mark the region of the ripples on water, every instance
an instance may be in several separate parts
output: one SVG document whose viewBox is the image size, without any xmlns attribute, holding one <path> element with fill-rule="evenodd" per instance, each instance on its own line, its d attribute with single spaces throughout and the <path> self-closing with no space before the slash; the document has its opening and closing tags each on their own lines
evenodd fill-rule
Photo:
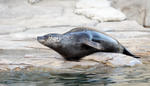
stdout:
<svg viewBox="0 0 150 86">
<path fill-rule="evenodd" d="M 140 66 L 132 68 L 128 67 L 120 68 L 114 68 L 110 71 L 109 72 L 101 73 L 101 72 L 97 70 L 96 72 L 83 74 L 75 73 L 77 74 L 60 74 L 42 73 L 38 72 L 34 73 L 18 72 L 4 73 L 0 73 L 0 86 L 143 86 L 150 86 L 150 65 L 142 65 L 144 66 Z"/>
</svg>

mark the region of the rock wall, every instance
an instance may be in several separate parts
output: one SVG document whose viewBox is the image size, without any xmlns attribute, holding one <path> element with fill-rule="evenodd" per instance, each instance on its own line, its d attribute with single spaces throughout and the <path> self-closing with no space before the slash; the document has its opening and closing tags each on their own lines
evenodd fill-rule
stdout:
<svg viewBox="0 0 150 86">
<path fill-rule="evenodd" d="M 146 9 L 146 15 L 145 24 L 143 25 L 148 26 L 150 27 L 150 0 L 147 0 L 146 2 L 147 6 L 146 4 L 147 11 Z"/>
<path fill-rule="evenodd" d="M 125 14 L 129 20 L 135 20 L 140 24 L 144 26 L 150 26 L 150 20 L 149 22 L 150 18 L 150 7 L 149 5 L 150 1 L 148 0 L 112 0 L 112 6 L 116 8 L 119 8 L 124 14 L 125 12 Z"/>
<path fill-rule="evenodd" d="M 126 19 L 126 16 L 120 11 L 112 7 L 111 6 L 111 2 L 107 0 L 78 0 L 75 7 L 75 11 L 73 11 L 77 14 L 82 15 L 93 20 L 96 20 L 100 22 L 116 21 L 122 21 Z"/>
</svg>

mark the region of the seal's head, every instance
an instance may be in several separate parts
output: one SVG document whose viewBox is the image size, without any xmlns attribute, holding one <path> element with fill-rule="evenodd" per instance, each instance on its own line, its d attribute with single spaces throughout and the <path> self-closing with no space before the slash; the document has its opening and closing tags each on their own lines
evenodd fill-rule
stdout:
<svg viewBox="0 0 150 86">
<path fill-rule="evenodd" d="M 62 35 L 60 34 L 47 34 L 43 36 L 38 36 L 37 38 L 38 42 L 39 42 L 44 45 L 51 48 L 56 47 L 58 46 L 62 38 Z"/>
</svg>

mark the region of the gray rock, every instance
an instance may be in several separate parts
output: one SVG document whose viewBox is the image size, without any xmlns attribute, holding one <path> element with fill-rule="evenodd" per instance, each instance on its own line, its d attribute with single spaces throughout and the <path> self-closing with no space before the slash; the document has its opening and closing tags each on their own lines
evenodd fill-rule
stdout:
<svg viewBox="0 0 150 86">
<path fill-rule="evenodd" d="M 6 0 L 8 1 L 2 0 L 0 4 L 0 8 L 3 8 L 1 9 L 0 10 L 0 24 L 3 25 L 10 25 L 28 27 L 32 27 L 49 26 L 66 25 L 78 25 L 87 24 L 91 22 L 89 19 L 82 17 L 84 16 L 79 16 L 73 13 L 74 5 L 75 5 L 75 1 L 73 0 L 70 1 L 66 0 L 44 0 L 38 3 L 34 4 L 29 4 L 27 0 L 13 0 L 15 1 Z M 33 1 L 32 0 L 29 0 L 29 1 Z M 33 0 L 34 1 L 36 1 L 37 0 Z"/>
<path fill-rule="evenodd" d="M 134 58 L 120 54 L 106 53 L 98 53 L 90 55 L 86 57 L 82 60 L 78 62 L 72 61 L 66 61 L 60 56 L 54 52 L 47 50 L 37 50 L 33 51 L 24 50 L 24 53 L 19 51 L 9 51 L 4 50 L 5 53 L 1 54 L 0 58 L 0 71 L 37 71 L 45 72 L 58 73 L 76 73 L 87 72 L 95 70 L 98 67 L 100 67 L 99 70 L 104 71 L 109 70 L 110 67 L 114 67 L 129 66 L 134 66 L 139 64 L 143 64 L 140 61 Z M 14 55 L 11 53 L 14 52 L 16 53 Z M 16 58 L 12 58 L 13 55 Z M 12 56 L 11 57 L 9 56 L 10 54 Z M 122 63 L 118 63 L 118 61 L 120 62 Z M 1 53 L 2 53 L 2 51 L 0 52 Z M 26 54 L 27 53 L 29 54 Z"/>
<path fill-rule="evenodd" d="M 28 0 L 28 3 L 33 4 L 40 2 L 42 0 Z"/>
<path fill-rule="evenodd" d="M 113 21 L 121 21 L 126 19 L 126 16 L 120 11 L 116 9 L 111 7 L 110 4 L 111 3 L 107 0 L 91 0 L 93 1 L 89 0 L 80 0 L 78 1 L 77 2 L 75 8 L 76 8 L 74 12 L 79 15 L 82 15 L 93 20 L 96 20 L 100 22 Z"/>
<path fill-rule="evenodd" d="M 148 5 L 148 2 L 150 1 L 146 0 L 112 0 L 112 5 L 116 8 L 120 9 L 124 14 L 125 12 L 125 14 L 129 20 L 136 20 L 139 24 L 144 25 L 146 25 L 144 24 L 148 21 L 145 21 L 145 18 L 148 18 L 147 15 L 148 14 L 150 13 L 146 12 L 150 9 L 145 5 Z"/>
<path fill-rule="evenodd" d="M 145 1 L 147 2 L 146 5 L 146 11 L 145 24 L 143 25 L 150 27 L 150 4 L 149 6 L 150 1 L 149 0 Z"/>
<path fill-rule="evenodd" d="M 135 58 L 121 54 L 117 53 L 119 54 L 115 53 L 96 53 L 88 56 L 87 56 L 84 58 L 82 59 L 90 60 L 98 62 L 100 62 L 109 66 L 115 67 L 126 66 L 133 66 L 138 65 L 143 63 L 139 60 Z"/>
<path fill-rule="evenodd" d="M 23 32 L 27 30 L 27 28 L 20 27 L 14 26 L 0 25 L 0 35 L 3 35 L 15 33 Z"/>
<path fill-rule="evenodd" d="M 141 31 L 145 30 L 143 26 L 139 25 L 136 21 L 132 21 L 126 20 L 128 21 L 114 22 L 105 22 L 97 24 L 96 28 L 103 31 L 108 32 L 110 32 L 113 31 L 111 32 L 116 31 Z"/>
</svg>

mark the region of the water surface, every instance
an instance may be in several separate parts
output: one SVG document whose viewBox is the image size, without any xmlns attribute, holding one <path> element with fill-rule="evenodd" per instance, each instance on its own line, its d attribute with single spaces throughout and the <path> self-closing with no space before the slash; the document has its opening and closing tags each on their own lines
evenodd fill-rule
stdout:
<svg viewBox="0 0 150 86">
<path fill-rule="evenodd" d="M 102 72 L 97 69 L 97 70 L 87 73 L 75 73 L 67 74 L 69 73 L 63 74 L 53 74 L 46 72 L 12 72 L 4 72 L 0 73 L 0 86 L 143 86 L 150 86 L 150 65 L 146 64 L 148 65 L 144 65 L 135 67 L 128 67 L 114 68 L 106 72 Z"/>
</svg>

